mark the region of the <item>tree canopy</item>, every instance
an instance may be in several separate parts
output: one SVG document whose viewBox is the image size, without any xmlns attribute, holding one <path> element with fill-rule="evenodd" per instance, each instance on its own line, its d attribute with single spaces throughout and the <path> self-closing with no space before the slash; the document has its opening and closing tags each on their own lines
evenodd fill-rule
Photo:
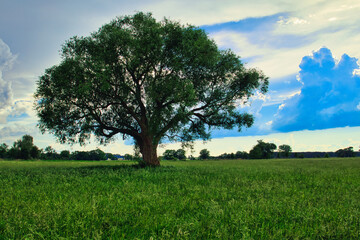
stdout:
<svg viewBox="0 0 360 240">
<path fill-rule="evenodd" d="M 257 91 L 265 93 L 268 87 L 268 78 L 259 70 L 245 68 L 238 56 L 229 50 L 219 50 L 214 41 L 210 39 L 204 31 L 196 27 L 181 24 L 167 19 L 156 21 L 150 13 L 139 13 L 132 16 L 120 17 L 103 26 L 97 31 L 86 37 L 73 37 L 64 44 L 61 52 L 62 60 L 59 64 L 47 69 L 39 79 L 35 95 L 40 129 L 52 133 L 63 143 L 86 143 L 92 134 L 101 143 L 107 143 L 119 134 L 125 138 L 132 137 L 139 147 L 146 165 L 160 165 L 156 152 L 158 144 L 164 141 L 179 141 L 188 142 L 197 139 L 209 139 L 211 130 L 215 128 L 231 129 L 237 127 L 240 131 L 243 126 L 250 127 L 254 120 L 252 115 L 240 111 L 237 106 L 245 102 Z"/>
<path fill-rule="evenodd" d="M 292 152 L 292 149 L 290 145 L 284 144 L 282 146 L 281 144 L 278 148 L 279 152 L 279 157 L 289 157 L 291 152 Z"/>
<path fill-rule="evenodd" d="M 273 151 L 278 147 L 273 143 L 267 143 L 262 140 L 258 140 L 258 143 L 250 150 L 249 155 L 251 159 L 270 159 L 273 155 Z"/>
<path fill-rule="evenodd" d="M 185 150 L 182 149 L 174 150 L 169 149 L 167 150 L 163 153 L 163 159 L 168 160 L 182 160 L 186 159 Z"/>
<path fill-rule="evenodd" d="M 206 149 L 202 149 L 199 154 L 199 158 L 202 159 L 208 159 L 210 156 L 210 152 Z"/>
<path fill-rule="evenodd" d="M 29 135 L 24 135 L 22 138 L 14 142 L 13 146 L 10 149 L 7 154 L 8 154 L 10 158 L 17 159 L 25 159 L 38 158 L 40 155 L 40 151 L 38 147 L 33 144 L 33 137 Z M 6 145 L 4 145 L 3 149 L 5 152 L 3 152 L 3 153 L 5 157 L 6 152 Z"/>
<path fill-rule="evenodd" d="M 353 149 L 353 147 L 348 147 L 346 148 L 337 150 L 335 153 L 337 157 L 355 157 L 356 155 Z"/>
</svg>

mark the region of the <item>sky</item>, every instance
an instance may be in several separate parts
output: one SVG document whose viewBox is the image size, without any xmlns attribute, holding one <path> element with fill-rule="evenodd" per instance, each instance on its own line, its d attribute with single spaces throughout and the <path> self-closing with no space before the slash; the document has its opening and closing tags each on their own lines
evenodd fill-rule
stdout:
<svg viewBox="0 0 360 240">
<path fill-rule="evenodd" d="M 94 141 L 83 147 L 76 145 L 59 144 L 53 135 L 41 134 L 36 125 L 38 120 L 34 108 L 33 94 L 36 88 L 36 82 L 46 69 L 61 62 L 59 51 L 64 42 L 73 36 L 86 36 L 118 16 L 131 15 L 139 11 L 151 12 L 156 19 L 161 20 L 165 17 L 173 20 L 198 26 L 206 31 L 210 38 L 214 39 L 220 49 L 230 49 L 240 56 L 246 66 L 262 70 L 270 79 L 269 92 L 265 95 L 255 94 L 248 105 L 239 105 L 239 110 L 249 112 L 255 116 L 255 122 L 253 126 L 240 132 L 236 130 L 216 130 L 212 132 L 212 140 L 205 143 L 199 140 L 195 143 L 193 152 L 186 152 L 196 156 L 201 149 L 206 148 L 214 155 L 239 151 L 249 151 L 260 139 L 277 144 L 289 144 L 294 151 L 333 151 L 350 146 L 358 150 L 360 143 L 360 73 L 359 65 L 360 49 L 360 0 L 305 0 L 301 1 L 281 0 L 224 1 L 206 0 L 191 1 L 187 0 L 142 0 L 138 1 L 110 0 L 65 0 L 61 1 L 49 0 L 0 0 L 0 143 L 5 143 L 9 145 L 26 134 L 33 136 L 35 145 L 44 148 L 49 145 L 58 150 L 90 150 L 98 147 L 107 152 L 123 154 L 133 152 L 132 146 L 120 139 L 106 146 L 100 146 Z M 179 149 L 180 143 L 162 145 L 158 151 L 159 155 L 167 149 Z"/>
</svg>

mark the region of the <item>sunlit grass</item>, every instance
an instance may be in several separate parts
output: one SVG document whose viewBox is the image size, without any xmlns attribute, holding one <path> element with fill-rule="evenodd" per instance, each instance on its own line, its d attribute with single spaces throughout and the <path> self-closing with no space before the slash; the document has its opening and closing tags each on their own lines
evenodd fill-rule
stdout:
<svg viewBox="0 0 360 240">
<path fill-rule="evenodd" d="M 359 239 L 360 227 L 360 159 L 336 159 L 249 160 L 164 162 L 160 168 L 135 168 L 131 162 L 86 162 L 0 161 L 0 239 L 146 239 L 279 239 L 284 238 L 297 239 Z"/>
</svg>

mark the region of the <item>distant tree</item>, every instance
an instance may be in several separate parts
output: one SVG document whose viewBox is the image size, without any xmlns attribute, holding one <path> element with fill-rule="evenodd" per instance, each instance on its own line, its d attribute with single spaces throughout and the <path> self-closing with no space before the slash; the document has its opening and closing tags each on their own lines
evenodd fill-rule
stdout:
<svg viewBox="0 0 360 240">
<path fill-rule="evenodd" d="M 233 153 L 228 153 L 230 154 L 226 153 L 224 153 L 217 157 L 219 159 L 234 159 L 238 156 L 237 155 Z"/>
<path fill-rule="evenodd" d="M 273 151 L 277 148 L 275 144 L 273 143 L 267 143 L 262 141 L 264 140 L 258 140 L 258 142 L 249 153 L 251 159 L 268 159 L 272 157 L 273 153 Z"/>
<path fill-rule="evenodd" d="M 106 156 L 105 152 L 101 151 L 103 150 L 97 149 L 96 150 L 92 150 L 89 152 L 88 153 L 88 159 L 83 159 L 86 160 L 94 160 L 96 161 L 105 160 L 107 159 Z"/>
<path fill-rule="evenodd" d="M 66 150 L 64 150 L 60 152 L 60 158 L 63 160 L 69 160 L 70 158 L 70 151 Z"/>
<path fill-rule="evenodd" d="M 238 151 L 235 153 L 235 157 L 238 159 L 247 159 L 249 158 L 249 154 L 245 151 Z"/>
<path fill-rule="evenodd" d="M 40 149 L 36 146 L 35 145 L 31 148 L 30 153 L 31 158 L 35 159 L 39 159 L 41 155 L 41 149 Z"/>
<path fill-rule="evenodd" d="M 13 146 L 9 151 L 9 157 L 15 159 L 25 159 L 38 158 L 40 153 L 40 151 L 33 143 L 33 137 L 29 135 L 24 135 L 21 139 L 14 142 Z"/>
<path fill-rule="evenodd" d="M 6 158 L 8 153 L 8 145 L 4 143 L 3 142 L 0 146 L 0 158 Z"/>
<path fill-rule="evenodd" d="M 169 149 L 167 150 L 163 153 L 163 159 L 166 160 L 182 160 L 186 159 L 185 150 L 182 149 L 174 150 Z"/>
<path fill-rule="evenodd" d="M 186 155 L 184 154 L 186 154 L 185 150 L 181 149 L 177 149 L 179 150 L 176 150 L 175 155 L 176 158 L 180 160 L 182 160 L 186 159 Z"/>
<path fill-rule="evenodd" d="M 115 156 L 111 153 L 106 153 L 106 158 L 112 160 L 117 160 L 117 157 Z"/>
<path fill-rule="evenodd" d="M 90 160 L 89 152 L 83 151 L 76 151 L 71 154 L 71 159 L 78 160 Z"/>
<path fill-rule="evenodd" d="M 356 154 L 355 153 L 353 149 L 353 147 L 347 147 L 349 148 L 340 149 L 335 152 L 336 156 L 339 157 L 355 157 Z"/>
<path fill-rule="evenodd" d="M 262 159 L 264 155 L 262 150 L 261 147 L 257 146 L 254 146 L 253 149 L 250 150 L 249 154 L 249 158 L 252 159 Z"/>
<path fill-rule="evenodd" d="M 291 152 L 292 152 L 292 150 L 291 146 L 284 144 L 282 146 L 281 144 L 278 148 L 279 153 L 280 157 L 284 157 L 288 158 L 289 157 Z"/>
<path fill-rule="evenodd" d="M 124 157 L 125 160 L 132 160 L 135 158 L 130 154 L 125 154 Z"/>
<path fill-rule="evenodd" d="M 163 159 L 166 160 L 176 160 L 176 152 L 175 150 L 167 149 L 163 154 Z"/>
<path fill-rule="evenodd" d="M 209 159 L 210 155 L 210 152 L 206 149 L 202 149 L 200 152 L 199 158 L 202 159 Z"/>
<path fill-rule="evenodd" d="M 238 110 L 237 103 L 247 101 L 255 92 L 266 93 L 268 88 L 268 78 L 257 69 L 248 69 L 231 50 L 219 50 L 214 41 L 200 28 L 168 20 L 158 21 L 151 15 L 139 12 L 132 16 L 120 17 L 103 26 L 88 37 L 73 37 L 64 44 L 61 52 L 62 60 L 59 65 L 48 68 L 38 81 L 35 96 L 40 129 L 54 134 L 60 142 L 83 143 L 94 134 L 101 144 L 111 141 L 117 134 L 121 134 L 124 138 L 131 137 L 139 146 L 145 165 L 158 166 L 157 147 L 162 141 L 175 141 L 190 142 L 196 139 L 209 139 L 212 128 L 239 129 L 252 126 L 254 120 L 252 115 Z"/>
<path fill-rule="evenodd" d="M 51 147 L 53 146 L 47 146 L 44 150 L 45 158 L 49 160 L 55 160 L 59 158 L 59 156 L 56 151 L 56 150 Z"/>
<path fill-rule="evenodd" d="M 19 148 L 15 146 L 15 142 L 12 147 L 8 150 L 7 156 L 11 159 L 20 159 L 20 152 Z"/>
</svg>

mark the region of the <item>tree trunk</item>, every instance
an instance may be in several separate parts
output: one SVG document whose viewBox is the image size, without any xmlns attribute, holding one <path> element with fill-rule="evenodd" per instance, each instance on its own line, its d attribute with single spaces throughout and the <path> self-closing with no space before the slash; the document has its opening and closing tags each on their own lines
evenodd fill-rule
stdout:
<svg viewBox="0 0 360 240">
<path fill-rule="evenodd" d="M 147 137 L 141 140 L 143 141 L 140 144 L 139 142 L 140 147 L 140 151 L 143 157 L 144 163 L 145 161 L 146 166 L 151 166 L 153 167 L 160 166 L 160 162 L 157 156 L 157 145 L 154 145 L 151 138 L 149 137 Z"/>
</svg>

